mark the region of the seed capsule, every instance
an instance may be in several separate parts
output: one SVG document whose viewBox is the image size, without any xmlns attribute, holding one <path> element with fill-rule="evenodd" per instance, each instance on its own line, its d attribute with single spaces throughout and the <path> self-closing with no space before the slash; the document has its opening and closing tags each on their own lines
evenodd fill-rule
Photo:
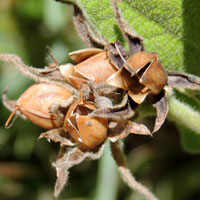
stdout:
<svg viewBox="0 0 200 200">
<path fill-rule="evenodd" d="M 73 103 L 69 109 L 64 121 L 64 127 L 71 135 L 80 146 L 81 147 L 85 149 L 93 149 L 103 142 L 106 138 L 107 136 L 108 124 L 108 120 L 106 119 L 95 117 L 89 117 L 88 114 L 95 110 L 96 110 L 96 108 L 95 103 L 91 101 L 86 101 L 78 100 Z"/>
<path fill-rule="evenodd" d="M 124 65 L 124 67 L 118 70 L 118 71 L 108 78 L 106 82 L 111 85 L 117 87 L 127 90 L 128 90 L 129 96 L 137 103 L 142 103 L 146 96 L 150 93 L 154 94 L 158 94 L 162 91 L 164 86 L 167 85 L 167 75 L 162 66 L 159 59 L 157 54 L 155 53 L 151 53 L 142 51 L 134 54 L 127 60 L 127 62 L 129 66 Z"/>
<path fill-rule="evenodd" d="M 158 55 L 157 53 L 153 53 L 147 52 L 143 51 L 145 52 L 139 52 L 132 55 L 128 60 L 128 62 L 131 68 L 132 69 L 136 72 L 136 76 L 139 78 L 139 82 L 145 86 L 150 89 L 150 90 L 153 94 L 157 94 L 161 92 L 164 86 L 167 85 L 167 75 L 163 68 L 161 63 L 158 57 Z"/>
<path fill-rule="evenodd" d="M 107 52 L 99 49 L 88 49 L 82 50 L 75 52 L 73 52 L 69 54 L 75 61 L 79 61 L 80 63 L 76 65 L 67 64 L 65 65 L 61 65 L 60 68 L 61 73 L 69 83 L 71 83 L 75 88 L 80 89 L 80 85 L 87 80 L 91 80 L 96 82 L 97 83 L 102 83 L 106 81 L 109 76 L 116 72 L 116 67 L 110 63 L 109 58 L 107 55 Z"/>
<path fill-rule="evenodd" d="M 56 85 L 41 83 L 37 84 L 35 84 L 28 88 L 20 97 L 17 101 L 16 103 L 14 112 L 12 113 L 6 123 L 6 127 L 8 127 L 10 121 L 18 109 L 23 115 L 24 115 L 31 121 L 35 124 L 43 128 L 47 129 L 51 129 L 61 127 L 62 125 L 56 118 L 54 114 L 50 112 L 53 105 L 54 104 L 61 104 L 65 102 L 72 94 L 69 91 L 62 87 Z"/>
</svg>

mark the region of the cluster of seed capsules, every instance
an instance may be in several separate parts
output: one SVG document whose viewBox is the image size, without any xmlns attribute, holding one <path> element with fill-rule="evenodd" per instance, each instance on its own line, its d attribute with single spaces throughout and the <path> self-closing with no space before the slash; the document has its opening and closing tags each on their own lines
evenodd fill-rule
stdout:
<svg viewBox="0 0 200 200">
<path fill-rule="evenodd" d="M 128 43 L 129 47 L 129 54 L 120 42 L 110 43 L 104 38 L 95 33 L 78 4 L 65 0 L 61 2 L 73 5 L 75 10 L 74 19 L 74 23 L 79 34 L 85 43 L 93 48 L 89 48 L 69 53 L 69 57 L 78 64 L 74 65 L 70 63 L 59 65 L 56 59 L 53 68 L 50 64 L 48 68 L 39 73 L 39 77 L 43 76 L 59 82 L 58 77 L 78 91 L 76 96 L 71 89 L 67 87 L 62 87 L 62 85 L 46 81 L 39 81 L 26 90 L 12 106 L 16 108 L 12 108 L 13 112 L 5 124 L 7 128 L 13 116 L 17 113 L 43 128 L 49 130 L 58 129 L 64 131 L 67 137 L 69 137 L 79 145 L 80 149 L 93 150 L 105 141 L 109 133 L 109 127 L 112 122 L 119 124 L 126 121 L 127 126 L 130 126 L 133 132 L 141 134 L 151 135 L 151 133 L 146 127 L 131 122 L 130 119 L 134 116 L 136 107 L 143 102 L 148 94 L 154 97 L 163 96 L 163 89 L 167 82 L 167 75 L 161 64 L 157 54 L 144 51 L 144 47 L 142 38 L 130 30 L 124 20 L 115 1 L 113 5 L 119 27 Z M 153 132 L 157 131 L 165 120 L 168 109 L 166 101 L 159 97 L 158 100 L 157 111 L 158 115 Z M 30 68 L 27 70 L 34 72 L 36 70 Z"/>
<path fill-rule="evenodd" d="M 16 102 L 14 111 L 13 112 L 6 123 L 6 127 L 8 127 L 11 119 L 16 112 L 18 111 L 32 122 L 45 129 L 52 129 L 61 128 L 74 139 L 81 149 L 85 149 L 90 150 L 95 148 L 106 140 L 110 121 L 114 121 L 105 117 L 91 116 L 90 114 L 101 109 L 96 104 L 94 93 L 86 98 L 83 91 L 90 87 L 99 84 L 110 85 L 128 92 L 128 93 L 130 99 L 128 100 L 140 105 L 148 94 L 158 95 L 167 83 L 167 76 L 161 65 L 156 53 L 151 53 L 142 51 L 134 54 L 127 59 L 127 65 L 125 64 L 119 69 L 112 61 L 109 55 L 109 50 L 105 50 L 94 48 L 89 48 L 69 53 L 70 57 L 79 64 L 74 65 L 69 63 L 67 64 L 54 66 L 56 71 L 60 73 L 65 79 L 69 83 L 78 90 L 80 91 L 80 95 L 78 97 L 74 96 L 70 90 L 61 86 L 54 84 L 41 83 L 35 84 L 28 88 L 20 97 Z M 101 99 L 102 94 L 97 91 L 97 95 Z M 60 107 L 66 108 L 61 111 Z M 62 120 L 61 114 L 65 117 Z"/>
<path fill-rule="evenodd" d="M 112 43 L 108 42 L 102 35 L 96 32 L 78 1 L 62 0 L 55 0 L 74 6 L 74 24 L 79 35 L 83 41 L 89 48 L 72 52 L 68 55 L 76 64 L 69 63 L 60 65 L 52 55 L 55 63 L 51 64 L 43 69 L 39 69 L 27 66 L 22 61 L 18 56 L 9 54 L 0 54 L 0 60 L 14 63 L 17 68 L 25 75 L 37 82 L 31 86 L 21 95 L 17 101 L 9 101 L 6 96 L 6 90 L 3 96 L 3 102 L 9 110 L 13 111 L 6 123 L 6 127 L 10 127 L 12 118 L 15 114 L 28 119 L 37 125 L 49 131 L 41 134 L 39 138 L 45 137 L 55 142 L 60 142 L 61 149 L 57 161 L 52 165 L 56 168 L 57 174 L 57 181 L 55 187 L 55 196 L 58 196 L 66 183 L 68 178 L 68 169 L 84 160 L 86 158 L 93 159 L 97 159 L 101 156 L 104 142 L 108 139 L 110 140 L 112 152 L 121 173 L 126 183 L 131 180 L 129 171 L 124 171 L 126 165 L 120 150 L 119 140 L 123 139 L 130 133 L 145 135 L 150 135 L 159 130 L 167 117 L 168 109 L 168 100 L 167 96 L 170 92 L 164 88 L 185 88 L 195 90 L 200 90 L 200 79 L 196 76 L 180 72 L 173 72 L 164 70 L 157 54 L 145 51 L 144 43 L 142 37 L 135 32 L 124 19 L 116 2 L 112 1 L 113 8 L 118 26 L 122 33 L 128 45 L 128 52 L 119 41 Z M 157 112 L 154 128 L 151 132 L 145 125 L 133 121 L 134 117 L 139 115 L 137 109 L 148 96 Z M 124 168 L 120 168 L 123 164 Z"/>
</svg>

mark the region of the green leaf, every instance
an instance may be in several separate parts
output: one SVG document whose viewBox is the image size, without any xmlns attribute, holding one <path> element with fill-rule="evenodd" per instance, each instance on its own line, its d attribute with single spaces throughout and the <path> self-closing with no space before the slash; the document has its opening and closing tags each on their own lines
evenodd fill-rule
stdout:
<svg viewBox="0 0 200 200">
<path fill-rule="evenodd" d="M 38 19 L 40 19 L 42 15 L 43 9 L 43 5 L 44 7 L 43 1 L 23 1 L 23 7 L 22 4 L 22 0 L 18 0 L 20 1 L 17 1 L 16 6 L 17 11 L 21 13 L 21 15 L 23 15 L 25 17 L 29 18 L 29 17 L 33 19 L 33 18 Z"/>
</svg>

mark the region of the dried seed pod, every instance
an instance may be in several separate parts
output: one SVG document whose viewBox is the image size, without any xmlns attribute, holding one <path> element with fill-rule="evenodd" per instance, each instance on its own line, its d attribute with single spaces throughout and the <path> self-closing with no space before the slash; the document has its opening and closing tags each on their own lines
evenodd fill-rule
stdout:
<svg viewBox="0 0 200 200">
<path fill-rule="evenodd" d="M 97 117 L 92 117 L 88 116 L 92 111 L 96 110 L 96 107 L 94 102 L 90 101 L 76 100 L 71 106 L 68 111 L 64 121 L 64 128 L 67 130 L 80 146 L 80 148 L 87 149 L 93 149 L 103 142 L 106 138 L 107 136 L 108 124 L 108 120 L 106 119 L 101 118 Z"/>
<path fill-rule="evenodd" d="M 164 86 L 167 85 L 167 74 L 163 68 L 161 63 L 158 57 L 158 55 L 157 53 L 153 53 L 142 51 L 144 52 L 138 52 L 132 55 L 127 61 L 131 68 L 131 69 L 135 70 L 136 74 L 136 75 L 139 79 L 139 82 L 145 86 L 154 94 L 158 94 L 162 91 Z"/>
<path fill-rule="evenodd" d="M 83 61 L 76 65 L 69 64 L 63 65 L 60 66 L 61 75 L 62 74 L 68 82 L 72 84 L 75 88 L 80 89 L 80 85 L 86 80 L 91 80 L 96 82 L 97 83 L 102 83 L 106 81 L 109 76 L 116 72 L 117 68 L 113 65 L 110 62 L 107 52 L 99 49 L 87 49 L 74 52 L 70 53 L 69 55 L 76 61 Z"/>
<path fill-rule="evenodd" d="M 110 76 L 106 82 L 111 85 L 117 87 L 127 90 L 131 98 L 137 103 L 142 103 L 146 96 L 150 93 L 154 94 L 158 94 L 162 91 L 164 86 L 167 85 L 167 75 L 162 66 L 156 53 L 151 53 L 143 51 L 142 52 L 138 52 L 134 54 L 127 60 L 128 66 L 124 65 L 124 67 L 119 70 L 111 76 Z"/>
<path fill-rule="evenodd" d="M 40 84 L 35 84 L 28 88 L 19 98 L 16 103 L 14 112 L 12 113 L 6 123 L 6 127 L 8 127 L 10 121 L 16 112 L 18 110 L 31 121 L 41 127 L 47 129 L 51 129 L 61 127 L 62 125 L 57 119 L 55 115 L 52 113 L 52 106 L 56 104 L 62 104 L 72 95 L 69 91 L 62 87 L 56 85 L 43 83 L 38 83 Z"/>
</svg>

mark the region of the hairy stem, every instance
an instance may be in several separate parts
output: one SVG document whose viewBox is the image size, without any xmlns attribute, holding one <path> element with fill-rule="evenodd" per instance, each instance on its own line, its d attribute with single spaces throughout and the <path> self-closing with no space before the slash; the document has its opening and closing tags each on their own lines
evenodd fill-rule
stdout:
<svg viewBox="0 0 200 200">
<path fill-rule="evenodd" d="M 135 180 L 135 179 L 128 168 L 127 168 L 124 154 L 121 146 L 119 141 L 114 143 L 111 142 L 111 148 L 113 156 L 118 166 L 118 169 L 121 176 L 125 183 L 132 189 L 144 195 L 147 200 L 158 200 L 153 194 L 153 193 L 148 190 L 145 186 Z"/>
<path fill-rule="evenodd" d="M 169 97 L 169 113 L 168 117 L 174 121 L 175 121 L 180 124 L 183 125 L 199 134 L 200 134 L 200 114 L 196 111 L 190 106 L 182 102 L 181 102 L 174 97 L 173 95 Z"/>
<path fill-rule="evenodd" d="M 19 56 L 12 54 L 0 54 L 0 60 L 8 62 L 12 62 L 18 70 L 26 76 L 32 79 L 36 82 L 41 82 L 45 83 L 54 84 L 64 87 L 70 91 L 74 94 L 77 94 L 77 91 L 70 85 L 68 83 L 56 80 L 52 80 L 39 73 L 40 70 L 36 68 L 35 68 L 25 65 Z"/>
</svg>

